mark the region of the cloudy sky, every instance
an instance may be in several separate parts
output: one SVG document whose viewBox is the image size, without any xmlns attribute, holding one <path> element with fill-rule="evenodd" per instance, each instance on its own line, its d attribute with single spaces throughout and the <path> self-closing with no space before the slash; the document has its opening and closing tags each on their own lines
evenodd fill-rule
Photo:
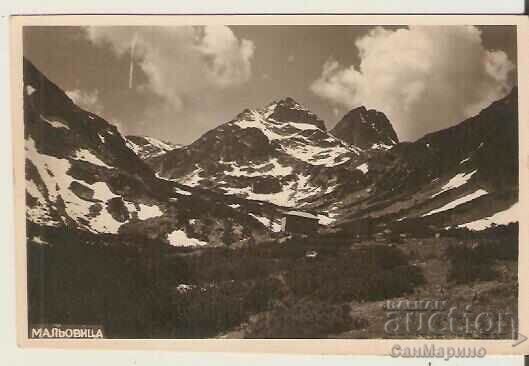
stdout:
<svg viewBox="0 0 529 366">
<path fill-rule="evenodd" d="M 258 108 L 289 95 L 320 116 L 330 129 L 351 108 L 363 105 L 387 113 L 402 141 L 412 141 L 427 133 L 450 126 L 473 114 L 510 91 L 516 80 L 516 33 L 513 27 L 449 26 L 437 27 L 319 26 L 237 26 L 193 27 L 145 27 L 26 27 L 24 33 L 24 55 L 80 105 L 118 125 L 122 132 L 156 137 L 177 143 L 190 143 L 208 130 L 231 119 L 245 108 Z"/>
</svg>

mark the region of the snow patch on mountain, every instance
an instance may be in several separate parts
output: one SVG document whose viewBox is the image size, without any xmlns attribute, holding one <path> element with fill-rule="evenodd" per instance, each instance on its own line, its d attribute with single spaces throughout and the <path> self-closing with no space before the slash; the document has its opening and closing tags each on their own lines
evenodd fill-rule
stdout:
<svg viewBox="0 0 529 366">
<path fill-rule="evenodd" d="M 167 235 L 167 239 L 170 245 L 180 247 L 188 247 L 203 246 L 209 243 L 202 241 L 198 239 L 189 237 L 183 230 L 175 230 Z"/>
<path fill-rule="evenodd" d="M 195 187 L 199 185 L 200 183 L 204 178 L 199 175 L 204 171 L 201 167 L 197 167 L 196 169 L 187 175 L 180 179 L 176 179 L 175 181 L 177 181 L 184 185 L 190 186 L 191 187 Z"/>
<path fill-rule="evenodd" d="M 454 208 L 467 202 L 471 201 L 484 195 L 488 194 L 487 190 L 479 189 L 471 193 L 466 195 L 446 204 L 443 206 L 437 209 L 435 209 L 427 213 L 422 215 L 422 217 L 428 216 Z"/>
<path fill-rule="evenodd" d="M 375 144 L 371 145 L 371 149 L 376 150 L 387 150 L 391 149 L 394 145 L 390 145 L 381 143 L 373 143 Z"/>
<path fill-rule="evenodd" d="M 189 196 L 193 194 L 192 193 L 188 191 L 183 190 L 177 187 L 174 188 L 175 193 L 182 194 L 180 195 L 185 195 Z"/>
<path fill-rule="evenodd" d="M 507 225 L 511 223 L 515 223 L 519 221 L 520 205 L 517 201 L 516 203 L 507 209 L 496 213 L 490 216 L 467 223 L 458 225 L 459 228 L 466 228 L 470 230 L 479 231 L 484 230 L 493 226 L 494 225 Z"/>
<path fill-rule="evenodd" d="M 35 243 L 39 245 L 45 246 L 50 244 L 45 240 L 44 240 L 39 236 L 34 236 L 31 240 Z"/>
<path fill-rule="evenodd" d="M 258 129 L 271 142 L 277 142 L 280 146 L 282 150 L 292 157 L 313 165 L 325 165 L 330 167 L 347 162 L 351 158 L 345 156 L 352 153 L 357 155 L 362 151 L 353 146 L 349 147 L 346 144 L 323 131 L 317 126 L 311 123 L 307 123 L 295 121 L 278 121 L 270 117 L 271 113 L 270 108 L 276 106 L 273 104 L 263 111 L 255 110 L 248 110 L 242 113 L 238 120 L 229 123 L 243 129 L 252 128 Z M 329 146 L 322 146 L 320 141 L 314 136 L 317 134 L 325 134 L 320 139 L 328 143 Z M 314 133 L 307 136 L 306 131 L 313 131 Z M 297 103 L 299 110 L 303 110 Z"/>
<path fill-rule="evenodd" d="M 367 174 L 369 170 L 369 167 L 367 162 L 365 163 L 364 163 L 356 167 L 356 169 L 361 171 L 363 174 Z"/>
<path fill-rule="evenodd" d="M 119 196 L 113 193 L 105 182 L 96 182 L 92 184 L 89 184 L 85 182 L 82 184 L 88 187 L 94 191 L 94 195 L 93 198 L 97 200 L 105 201 L 105 202 L 111 199 Z"/>
<path fill-rule="evenodd" d="M 47 118 L 42 115 L 40 115 L 40 118 L 44 121 L 50 125 L 55 128 L 62 128 L 68 130 L 70 130 L 69 126 L 62 122 L 58 120 L 54 120 L 50 119 Z"/>
<path fill-rule="evenodd" d="M 292 122 L 288 122 L 289 125 L 296 128 L 297 129 L 302 131 L 309 130 L 318 130 L 320 129 L 316 126 L 312 124 L 308 123 L 302 123 Z"/>
<path fill-rule="evenodd" d="M 124 139 L 126 140 L 126 145 L 137 155 L 144 160 L 158 157 L 166 153 L 175 149 L 181 148 L 181 145 L 174 144 L 157 139 L 152 137 L 144 136 L 128 136 Z"/>
<path fill-rule="evenodd" d="M 326 226 L 333 224 L 336 220 L 336 219 L 332 217 L 334 215 L 330 215 L 318 214 L 319 224 Z"/>
<path fill-rule="evenodd" d="M 35 223 L 52 226 L 56 226 L 60 224 L 59 222 L 54 219 L 49 207 L 46 199 L 37 187 L 35 183 L 31 180 L 26 180 L 26 193 L 36 201 L 33 205 L 26 205 L 26 215 L 28 220 Z"/>
<path fill-rule="evenodd" d="M 292 197 L 295 193 L 291 188 L 292 183 L 281 191 L 276 193 L 256 193 L 252 192 L 251 187 L 240 188 L 230 187 L 223 187 L 223 189 L 227 194 L 231 194 L 244 197 L 248 199 L 255 200 L 270 202 L 271 203 L 282 206 L 289 207 L 295 206 L 297 201 Z"/>
<path fill-rule="evenodd" d="M 41 194 L 34 198 L 35 190 L 40 191 L 36 186 L 28 185 L 27 193 L 38 201 L 35 207 L 28 207 L 27 217 L 31 221 L 48 225 L 55 226 L 59 224 L 56 220 L 51 220 L 49 216 L 50 213 L 48 201 L 56 202 L 61 199 L 64 203 L 64 209 L 69 218 L 75 221 L 81 226 L 93 232 L 117 233 L 122 224 L 114 219 L 103 205 L 85 200 L 76 195 L 70 188 L 71 184 L 74 182 L 84 185 L 88 184 L 73 179 L 68 173 L 71 167 L 70 162 L 66 159 L 58 158 L 39 153 L 32 138 L 29 138 L 26 142 L 26 150 L 27 156 L 34 165 L 46 188 L 48 200 Z M 108 188 L 102 188 L 107 185 L 101 182 L 97 186 L 93 185 L 91 186 L 102 191 L 96 193 L 96 198 L 100 197 L 104 198 L 115 196 Z"/>
<path fill-rule="evenodd" d="M 438 192 L 431 196 L 433 198 L 449 190 L 457 188 L 462 186 L 467 183 L 470 179 L 477 171 L 478 170 L 473 170 L 472 172 L 466 173 L 460 173 L 455 176 L 449 180 L 446 184 L 441 187 L 441 191 Z"/>
<path fill-rule="evenodd" d="M 275 132 L 271 125 L 271 123 L 264 120 L 262 116 L 256 111 L 251 111 L 251 114 L 248 115 L 247 119 L 244 119 L 233 122 L 233 125 L 237 126 L 243 129 L 252 128 L 258 129 L 267 137 L 269 141 L 277 140 L 286 139 L 290 138 L 296 135 L 297 133 L 285 135 Z"/>
<path fill-rule="evenodd" d="M 129 139 L 126 139 L 125 142 L 127 147 L 132 150 L 135 154 L 139 156 L 140 152 L 142 151 L 141 147 L 137 144 L 133 142 Z"/>
<path fill-rule="evenodd" d="M 278 158 L 274 158 L 267 162 L 261 164 L 253 165 L 238 166 L 235 162 L 231 163 L 232 170 L 227 172 L 225 174 L 237 177 L 256 177 L 264 175 L 280 176 L 284 176 L 292 174 L 293 170 L 291 166 L 284 166 L 278 162 Z"/>
<path fill-rule="evenodd" d="M 26 93 L 29 97 L 30 96 L 35 92 L 38 90 L 31 85 L 29 84 L 27 85 L 26 86 Z"/>
<path fill-rule="evenodd" d="M 175 149 L 177 145 L 174 145 L 148 136 L 144 136 L 144 137 L 151 145 L 156 147 L 163 151 L 169 151 Z"/>
<path fill-rule="evenodd" d="M 289 146 L 282 146 L 283 150 L 288 154 L 307 163 L 314 165 L 323 165 L 329 167 L 340 165 L 350 160 L 352 158 L 346 155 L 351 151 L 343 146 L 338 146 L 327 148 L 312 144 L 300 143 L 295 141 Z"/>
<path fill-rule="evenodd" d="M 138 215 L 139 220 L 146 220 L 151 218 L 158 217 L 163 215 L 163 211 L 156 205 L 148 205 L 140 203 L 138 206 L 139 206 L 139 210 L 137 211 Z"/>
<path fill-rule="evenodd" d="M 78 160 L 87 162 L 96 165 L 110 169 L 113 169 L 113 167 L 109 166 L 96 156 L 90 151 L 86 149 L 78 149 L 80 150 L 76 151 L 73 157 L 74 160 Z"/>
</svg>

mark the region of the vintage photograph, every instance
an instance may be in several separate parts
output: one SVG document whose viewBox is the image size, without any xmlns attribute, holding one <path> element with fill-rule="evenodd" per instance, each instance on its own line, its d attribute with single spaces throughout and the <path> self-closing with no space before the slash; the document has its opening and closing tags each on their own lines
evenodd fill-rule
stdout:
<svg viewBox="0 0 529 366">
<path fill-rule="evenodd" d="M 25 25 L 22 30 L 22 77 L 24 154 L 25 200 L 26 260 L 27 336 L 33 338 L 186 339 L 208 338 L 234 339 L 518 339 L 519 146 L 517 25 L 354 25 L 202 24 L 190 25 Z"/>
</svg>

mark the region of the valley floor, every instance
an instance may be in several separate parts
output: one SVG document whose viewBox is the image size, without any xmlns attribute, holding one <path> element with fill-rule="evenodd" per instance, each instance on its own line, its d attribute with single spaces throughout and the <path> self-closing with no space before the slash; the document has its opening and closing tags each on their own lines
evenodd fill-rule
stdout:
<svg viewBox="0 0 529 366">
<path fill-rule="evenodd" d="M 517 263 L 511 258 L 483 262 L 490 275 L 486 275 L 487 279 L 475 278 L 471 275 L 467 278 L 455 279 L 451 269 L 455 265 L 447 253 L 453 245 L 474 251 L 480 240 L 445 238 L 433 238 L 419 239 L 409 238 L 396 246 L 408 256 L 411 266 L 419 268 L 424 277 L 424 282 L 407 295 L 375 301 L 350 301 L 350 314 L 353 319 L 363 319 L 362 326 L 328 335 L 328 338 L 363 339 L 368 338 L 512 338 L 512 332 L 509 315 L 516 319 L 517 309 Z M 411 331 L 404 330 L 404 319 L 400 323 L 400 332 L 388 332 L 385 328 L 391 310 L 387 310 L 388 300 L 392 304 L 405 303 L 412 304 L 416 301 L 433 300 L 447 301 L 441 312 L 446 315 L 450 308 L 455 307 L 460 312 L 466 309 L 470 311 L 471 327 L 470 332 L 464 331 L 457 333 L 448 331 L 434 332 L 423 323 L 423 330 L 419 330 L 418 311 L 411 311 Z M 221 335 L 222 338 L 246 338 L 255 326 L 270 314 L 260 313 L 250 317 L 249 321 L 242 324 L 231 331 Z M 494 329 L 488 332 L 474 327 L 476 317 L 481 313 L 486 313 L 493 317 Z M 372 241 L 365 241 L 351 245 L 351 250 L 380 244 Z M 501 331 L 496 330 L 497 316 L 505 316 L 509 321 L 503 325 Z M 423 311 L 423 315 L 431 315 L 432 311 Z M 444 327 L 448 328 L 444 319 Z M 401 312 L 402 317 L 407 313 Z"/>
<path fill-rule="evenodd" d="M 512 338 L 510 327 L 487 327 L 485 321 L 469 330 L 454 332 L 417 328 L 418 309 L 399 310 L 399 328 L 388 327 L 388 322 L 395 314 L 394 307 L 387 309 L 388 302 L 423 300 L 446 301 L 434 326 L 437 330 L 447 326 L 449 309 L 456 307 L 454 318 L 460 323 L 466 317 L 473 321 L 486 312 L 496 326 L 498 316 L 515 319 L 517 312 L 517 225 L 496 233 L 447 237 L 405 238 L 381 241 L 319 236 L 272 241 L 235 248 L 219 247 L 178 248 L 156 241 L 139 242 L 134 238 L 96 235 L 53 228 L 29 226 L 30 240 L 28 247 L 28 299 L 30 324 L 103 324 L 108 338 L 449 338 Z M 409 330 L 403 325 L 402 316 L 412 316 L 412 325 Z M 430 318 L 435 311 L 427 308 L 423 313 Z"/>
</svg>

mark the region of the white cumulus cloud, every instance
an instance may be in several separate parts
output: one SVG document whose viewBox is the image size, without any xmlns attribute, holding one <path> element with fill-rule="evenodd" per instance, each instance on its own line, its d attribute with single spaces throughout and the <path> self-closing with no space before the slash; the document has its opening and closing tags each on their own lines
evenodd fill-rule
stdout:
<svg viewBox="0 0 529 366">
<path fill-rule="evenodd" d="M 388 30 L 378 27 L 354 43 L 360 58 L 359 66 L 345 66 L 331 58 L 324 64 L 321 76 L 311 84 L 311 89 L 315 94 L 328 100 L 337 106 L 352 108 L 361 105 L 379 110 L 387 114 L 402 140 L 414 140 L 429 132 L 447 127 L 477 113 L 492 102 L 506 95 L 514 85 L 514 64 L 503 51 L 484 49 L 480 30 L 473 26 L 412 26 L 408 29 Z"/>
<path fill-rule="evenodd" d="M 130 55 L 134 43 L 134 60 L 148 78 L 147 84 L 137 86 L 142 90 L 148 90 L 167 100 L 177 111 L 182 108 L 187 97 L 196 96 L 201 92 L 213 88 L 220 90 L 245 83 L 251 76 L 251 64 L 255 47 L 252 41 L 237 38 L 228 26 L 178 26 L 150 27 L 86 27 L 87 38 L 95 44 L 102 46 L 109 45 L 118 56 Z"/>
</svg>

